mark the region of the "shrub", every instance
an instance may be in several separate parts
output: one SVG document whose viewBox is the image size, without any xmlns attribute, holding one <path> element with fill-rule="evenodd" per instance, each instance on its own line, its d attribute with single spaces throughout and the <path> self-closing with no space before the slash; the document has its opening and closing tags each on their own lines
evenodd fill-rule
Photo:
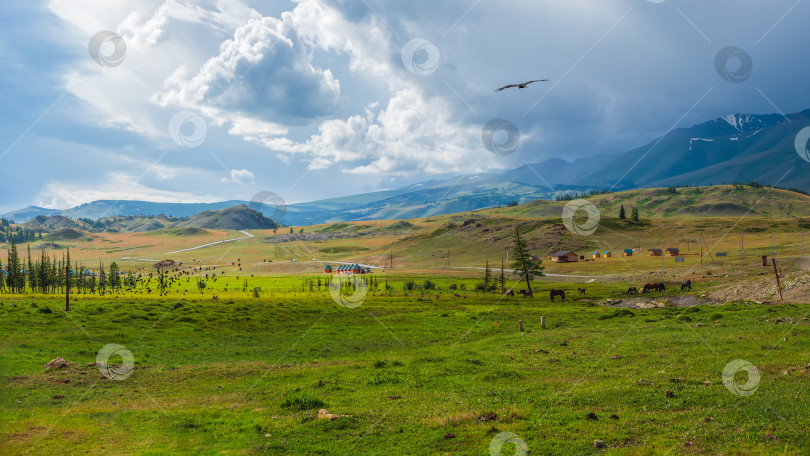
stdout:
<svg viewBox="0 0 810 456">
<path fill-rule="evenodd" d="M 483 283 L 477 283 L 475 287 L 475 291 L 478 292 L 478 291 L 485 292 L 486 290 L 486 285 Z"/>
<path fill-rule="evenodd" d="M 416 285 L 414 281 L 412 280 L 407 280 L 404 285 L 404 289 L 407 291 L 411 291 L 415 289 L 416 287 Z"/>
<path fill-rule="evenodd" d="M 456 284 L 450 284 L 448 288 L 449 290 L 454 291 L 458 289 L 458 285 Z"/>
<path fill-rule="evenodd" d="M 437 288 L 436 287 L 435 283 L 429 280 L 425 280 L 423 283 L 423 288 L 426 290 L 434 290 Z"/>
<path fill-rule="evenodd" d="M 322 407 L 326 404 L 310 392 L 302 391 L 300 389 L 287 394 L 282 404 L 283 407 L 295 410 L 308 410 Z"/>
</svg>

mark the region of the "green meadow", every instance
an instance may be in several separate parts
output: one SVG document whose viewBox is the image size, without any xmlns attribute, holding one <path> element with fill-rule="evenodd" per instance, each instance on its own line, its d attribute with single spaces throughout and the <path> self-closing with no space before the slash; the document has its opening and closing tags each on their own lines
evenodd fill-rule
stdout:
<svg viewBox="0 0 810 456">
<path fill-rule="evenodd" d="M 292 276 L 251 278 L 245 292 L 243 280 L 221 278 L 214 289 L 184 293 L 183 277 L 166 296 L 73 296 L 70 313 L 59 296 L 0 296 L 0 328 L 2 332 L 0 454 L 243 455 L 373 455 L 652 454 L 799 455 L 810 452 L 808 405 L 810 374 L 804 372 L 810 350 L 807 305 L 763 305 L 747 302 L 681 308 L 670 306 L 644 310 L 606 307 L 603 300 L 616 297 L 630 284 L 589 284 L 586 298 L 576 295 L 574 286 L 537 281 L 534 299 L 472 292 L 478 280 L 403 276 L 380 276 L 358 308 L 337 306 L 325 287 L 309 289 L 308 277 Z M 98 352 L 108 344 L 120 344 L 135 361 L 125 378 L 109 379 L 95 363 Z M 751 383 L 745 371 L 738 372 L 728 389 L 723 380 L 725 366 L 737 359 L 753 363 L 760 373 L 754 391 L 734 389 Z M 569 291 L 568 300 L 550 303 L 547 291 L 561 286 Z M 56 356 L 77 364 L 46 371 L 42 367 Z M 126 363 L 120 353 L 109 358 L 107 368 Z M 337 416 L 319 419 L 320 408 Z M 680 291 L 670 291 L 659 298 L 663 302 Z M 515 448 L 521 438 L 528 452 Z M 428 279 L 437 289 L 424 289 Z"/>
</svg>

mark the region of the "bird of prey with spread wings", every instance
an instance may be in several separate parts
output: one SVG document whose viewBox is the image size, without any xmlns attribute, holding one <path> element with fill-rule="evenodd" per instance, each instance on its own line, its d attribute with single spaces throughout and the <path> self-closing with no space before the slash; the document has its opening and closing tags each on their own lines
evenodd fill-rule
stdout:
<svg viewBox="0 0 810 456">
<path fill-rule="evenodd" d="M 522 83 L 518 84 L 512 84 L 496 89 L 496 92 L 499 92 L 509 88 L 512 88 L 517 87 L 518 89 L 522 89 L 527 88 L 528 85 L 537 82 L 546 82 L 550 80 L 546 79 L 543 79 L 541 80 L 535 80 Z"/>
</svg>

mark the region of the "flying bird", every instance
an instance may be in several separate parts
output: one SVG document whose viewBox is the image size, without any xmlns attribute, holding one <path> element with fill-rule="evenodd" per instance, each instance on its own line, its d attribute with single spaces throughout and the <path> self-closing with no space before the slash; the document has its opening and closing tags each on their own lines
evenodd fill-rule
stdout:
<svg viewBox="0 0 810 456">
<path fill-rule="evenodd" d="M 535 80 L 522 83 L 518 84 L 512 84 L 496 89 L 496 92 L 502 91 L 506 89 L 511 88 L 517 87 L 518 89 L 522 89 L 527 88 L 528 85 L 537 82 L 546 82 L 550 80 L 546 79 L 543 79 L 541 80 Z"/>
</svg>

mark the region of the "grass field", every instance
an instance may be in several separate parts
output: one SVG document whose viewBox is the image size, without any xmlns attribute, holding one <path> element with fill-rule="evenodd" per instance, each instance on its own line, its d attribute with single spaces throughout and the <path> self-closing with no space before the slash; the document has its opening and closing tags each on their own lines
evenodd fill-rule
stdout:
<svg viewBox="0 0 810 456">
<path fill-rule="evenodd" d="M 553 304 L 541 293 L 559 285 L 538 282 L 538 297 L 527 299 L 449 290 L 451 283 L 472 288 L 475 279 L 436 278 L 437 292 L 405 292 L 404 281 L 420 282 L 428 277 L 389 277 L 389 291 L 371 289 L 360 307 L 351 310 L 336 305 L 325 290 L 301 291 L 301 276 L 262 277 L 260 298 L 234 290 L 212 302 L 209 291 L 205 295 L 103 298 L 75 296 L 70 313 L 62 312 L 63 300 L 44 296 L 0 296 L 3 394 L 0 454 L 423 454 L 516 454 L 510 443 L 499 453 L 489 451 L 509 431 L 524 440 L 530 454 L 761 454 L 800 455 L 810 451 L 808 404 L 810 375 L 800 371 L 808 362 L 810 326 L 802 318 L 810 312 L 806 305 L 767 306 L 745 303 L 687 308 L 620 309 L 598 306 L 590 302 L 614 296 L 626 284 L 588 285 L 588 297 Z M 754 395 L 740 396 L 725 387 L 721 372 L 736 358 L 752 362 L 762 375 Z M 100 348 L 117 343 L 133 354 L 134 365 L 128 378 L 118 381 L 103 376 L 95 363 Z M 43 364 L 59 355 L 76 366 L 43 372 Z M 320 408 L 342 416 L 332 420 L 315 418 Z M 606 449 L 595 450 L 594 440 L 604 440 Z M 735 377 L 739 385 L 746 382 L 744 371 Z M 237 289 L 240 281 L 222 278 Z M 547 329 L 540 329 L 540 317 L 545 316 Z M 493 411 L 498 417 L 483 421 Z"/>
<path fill-rule="evenodd" d="M 68 246 L 73 259 L 90 269 L 116 261 L 122 270 L 144 275 L 136 290 L 106 295 L 72 293 L 69 313 L 61 296 L 0 294 L 0 382 L 0 454 L 457 455 L 510 455 L 809 454 L 810 332 L 810 264 L 804 256 L 805 195 L 761 193 L 764 202 L 757 212 L 740 216 L 734 188 L 720 187 L 697 195 L 688 190 L 676 197 L 713 212 L 714 217 L 676 213 L 660 191 L 645 190 L 589 197 L 603 212 L 599 227 L 592 236 L 575 236 L 559 220 L 563 203 L 542 202 L 413 220 L 339 223 L 297 228 L 293 232 L 205 230 L 91 234 L 46 245 L 48 238 L 30 244 L 35 259 L 43 247 L 58 258 Z M 534 282 L 535 298 L 512 298 L 477 291 L 487 260 L 496 277 L 518 226 L 549 275 Z M 329 292 L 324 263 L 355 262 L 375 266 L 371 285 L 355 302 Z M 590 258 L 593 251 L 613 251 L 614 257 L 568 264 L 550 263 L 548 253 L 568 249 Z M 166 258 L 180 262 L 164 295 L 158 293 L 153 264 Z M 644 219 L 636 225 L 613 217 L 617 204 L 640 205 Z M 667 293 L 626 298 L 626 289 L 649 282 L 667 283 Z M 680 247 L 686 261 L 648 256 L 648 248 Z M 762 268 L 760 256 L 776 256 L 785 300 L 777 294 L 773 267 Z M 45 363 L 60 356 L 73 365 L 45 371 Z M 565 302 L 548 300 L 551 289 L 566 290 Z M 694 290 L 682 293 L 678 286 L 687 277 L 694 281 Z M 507 272 L 507 288 L 527 288 Z M 620 256 L 626 247 L 640 249 L 633 257 Z M 338 417 L 319 419 L 321 408 Z M 699 239 L 707 253 L 701 265 Z M 197 287 L 197 279 L 206 279 L 203 293 Z"/>
</svg>

